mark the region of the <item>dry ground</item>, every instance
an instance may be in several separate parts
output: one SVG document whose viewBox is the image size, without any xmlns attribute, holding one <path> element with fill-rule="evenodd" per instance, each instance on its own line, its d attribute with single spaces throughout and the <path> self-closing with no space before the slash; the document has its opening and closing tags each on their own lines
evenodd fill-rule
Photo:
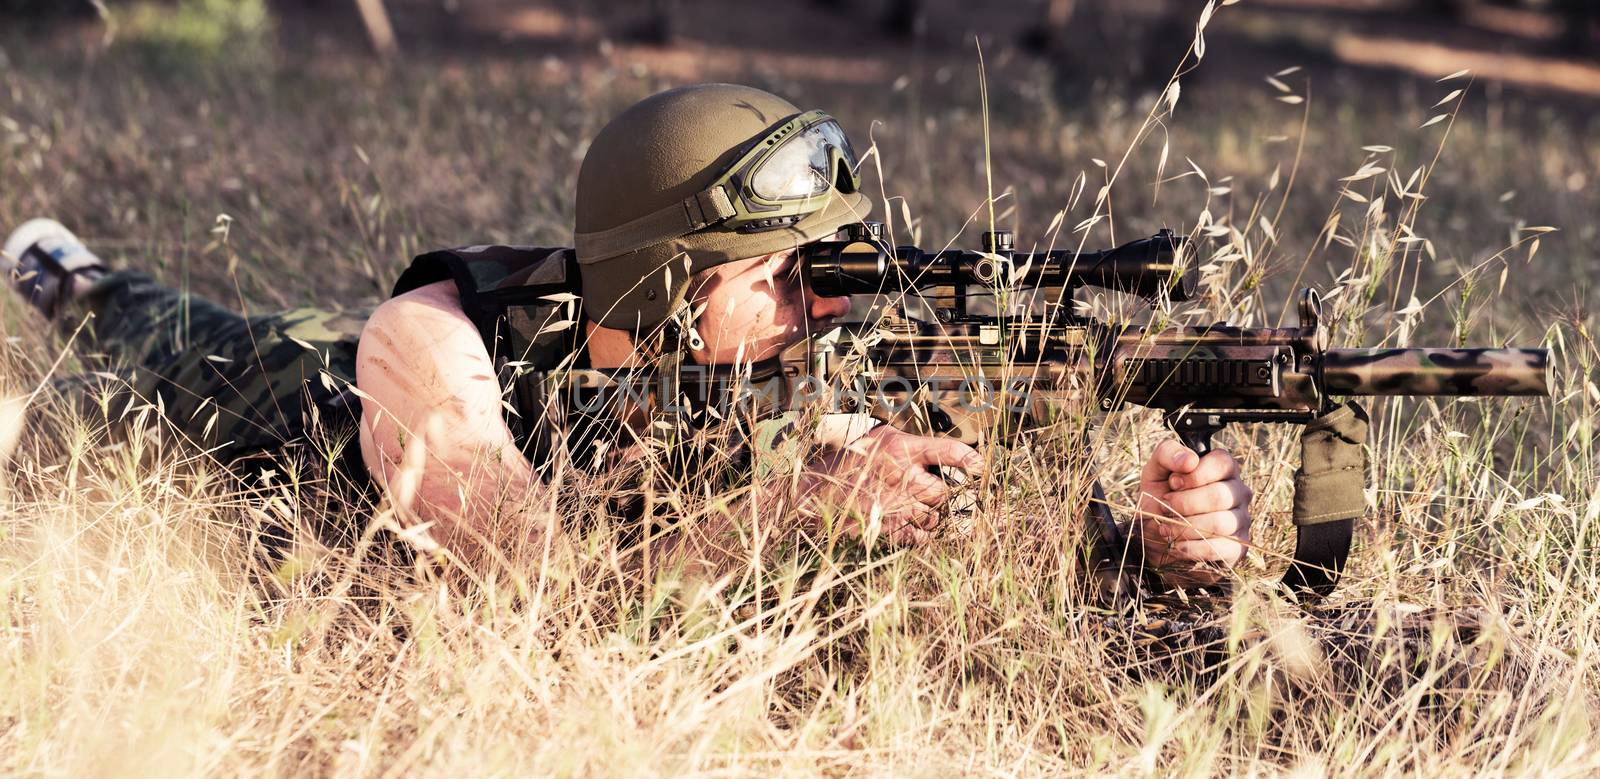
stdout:
<svg viewBox="0 0 1600 779">
<path fill-rule="evenodd" d="M 1074 78 L 995 40 L 986 41 L 988 144 L 974 48 L 959 42 L 923 48 L 875 40 L 813 56 L 805 46 L 688 44 L 674 53 L 598 43 L 550 53 L 430 50 L 385 70 L 321 44 L 287 45 L 203 18 L 195 29 L 124 22 L 109 49 L 98 26 L 39 37 L 0 31 L 0 225 L 54 213 L 114 260 L 255 310 L 300 303 L 374 303 L 419 248 L 473 241 L 566 242 L 572 181 L 586 141 L 614 110 L 661 87 L 705 77 L 736 78 L 833 111 L 873 154 L 869 179 L 883 214 L 926 245 L 975 241 L 988 192 L 1020 242 L 1106 244 L 1166 225 L 1198 235 L 1206 247 L 1205 317 L 1274 322 L 1296 279 L 1334 289 L 1340 340 L 1355 344 L 1549 343 L 1559 366 L 1552 400 L 1377 403 L 1373 513 L 1361 529 L 1351 574 L 1328 611 L 1307 615 L 1264 592 L 1285 549 L 1292 437 L 1273 429 L 1234 431 L 1264 530 L 1227 633 L 1238 650 L 1206 676 L 1182 658 L 1162 660 L 1089 608 L 1074 582 L 1073 473 L 1048 441 L 993 456 L 1005 487 L 984 504 L 971 533 L 916 550 L 831 551 L 736 567 L 714 585 L 662 572 L 642 583 L 617 574 L 615 529 L 601 525 L 518 564 L 465 576 L 390 568 L 302 537 L 289 564 L 264 566 L 249 553 L 251 528 L 324 510 L 294 487 L 246 493 L 156 427 L 111 445 L 59 416 L 24 435 L 0 496 L 0 767 L 15 774 L 1043 774 L 1582 775 L 1595 773 L 1600 606 L 1596 285 L 1591 279 L 1600 208 L 1600 118 L 1584 98 L 1338 68 L 1229 36 L 1235 6 L 1211 20 L 1205 57 L 1177 94 L 1104 76 Z M 3 301 L 5 394 L 26 392 L 73 363 L 18 304 Z M 1120 504 L 1129 502 L 1137 464 L 1160 436 L 1158 421 L 1137 410 L 1115 416 L 1098 436 L 1096 469 Z"/>
</svg>

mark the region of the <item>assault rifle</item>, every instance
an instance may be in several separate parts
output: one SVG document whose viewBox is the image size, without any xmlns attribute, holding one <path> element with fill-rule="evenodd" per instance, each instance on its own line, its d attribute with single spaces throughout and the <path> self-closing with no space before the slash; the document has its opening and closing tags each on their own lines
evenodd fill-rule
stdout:
<svg viewBox="0 0 1600 779">
<path fill-rule="evenodd" d="M 1184 256 L 1185 240 L 1167 231 L 1102 252 L 1016 252 L 1009 232 L 984 233 L 981 251 L 957 249 L 927 252 L 912 246 L 886 247 L 878 225 L 864 224 L 802 249 L 802 271 L 817 295 L 880 295 L 871 316 L 808 343 L 785 371 L 821 377 L 903 428 L 952 435 L 973 441 L 991 428 L 1037 423 L 1057 399 L 1090 400 L 1093 411 L 1112 412 L 1128 403 L 1158 410 L 1183 443 L 1203 455 L 1217 431 L 1236 421 L 1306 424 L 1339 407 L 1338 396 L 1548 396 L 1549 352 L 1541 348 L 1330 348 L 1317 291 L 1308 288 L 1298 294 L 1298 327 L 1246 328 L 1218 325 L 1153 328 L 1097 320 L 1077 310 L 1073 294 L 1086 286 L 1131 293 L 1151 303 L 1192 300 L 1197 294 L 1198 272 Z M 1297 515 L 1297 544 L 1285 584 L 1296 591 L 1325 594 L 1332 589 L 1348 555 L 1353 519 L 1303 524 Z M 1116 565 L 1127 556 L 1126 540 L 1097 482 L 1087 502 L 1096 565 Z"/>
</svg>

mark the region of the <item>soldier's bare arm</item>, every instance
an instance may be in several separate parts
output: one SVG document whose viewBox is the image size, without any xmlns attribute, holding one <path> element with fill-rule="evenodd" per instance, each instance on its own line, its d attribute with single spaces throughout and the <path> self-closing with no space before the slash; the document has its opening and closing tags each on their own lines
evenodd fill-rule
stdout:
<svg viewBox="0 0 1600 779">
<path fill-rule="evenodd" d="M 397 503 L 407 503 L 419 518 L 437 523 L 446 541 L 461 550 L 477 537 L 503 544 L 507 534 L 527 538 L 543 530 L 544 522 L 520 513 L 522 507 L 544 505 L 538 498 L 547 488 L 535 477 L 530 463 L 519 451 L 502 417 L 501 392 L 491 360 L 478 332 L 463 312 L 457 291 L 450 281 L 427 285 L 387 301 L 376 310 L 363 329 L 357 356 L 357 385 L 362 394 L 361 452 L 369 472 Z"/>
</svg>

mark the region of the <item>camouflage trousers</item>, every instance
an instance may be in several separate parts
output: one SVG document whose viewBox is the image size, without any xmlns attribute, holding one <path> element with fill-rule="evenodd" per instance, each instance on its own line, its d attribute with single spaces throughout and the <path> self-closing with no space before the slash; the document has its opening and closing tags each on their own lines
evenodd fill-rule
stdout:
<svg viewBox="0 0 1600 779">
<path fill-rule="evenodd" d="M 129 408 L 144 403 L 157 408 L 169 427 L 196 449 L 229 466 L 280 459 L 287 453 L 302 454 L 359 484 L 365 481 L 357 439 L 358 403 L 348 388 L 354 382 L 357 342 L 369 310 L 342 312 L 303 308 L 246 317 L 203 298 L 168 288 L 139 272 L 124 271 L 106 275 L 78 304 L 78 311 L 63 314 L 63 326 L 77 331 L 76 351 L 93 371 L 56 380 L 57 393 L 76 409 L 118 422 Z"/>
</svg>

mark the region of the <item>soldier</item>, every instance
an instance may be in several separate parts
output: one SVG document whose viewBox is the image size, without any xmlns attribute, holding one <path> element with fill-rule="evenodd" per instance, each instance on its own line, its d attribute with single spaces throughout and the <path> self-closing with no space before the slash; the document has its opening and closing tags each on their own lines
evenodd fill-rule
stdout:
<svg viewBox="0 0 1600 779">
<path fill-rule="evenodd" d="M 575 249 L 476 247 L 423 254 L 402 275 L 391 298 L 372 311 L 349 313 L 303 309 L 250 318 L 162 286 L 138 271 L 112 271 L 61 225 L 45 219 L 26 223 L 5 244 L 4 262 L 15 287 L 44 315 L 72 329 L 89 314 L 84 352 L 104 353 L 126 389 L 159 406 L 175 429 L 224 460 L 238 461 L 304 448 L 385 490 L 435 526 L 445 544 L 465 552 L 512 538 L 524 541 L 554 527 L 535 515 L 549 505 L 550 474 L 568 465 L 605 473 L 628 467 L 650 451 L 654 419 L 604 425 L 551 401 L 542 377 L 576 369 L 655 369 L 673 365 L 721 367 L 762 363 L 849 311 L 848 299 L 814 296 L 796 270 L 796 247 L 830 236 L 866 215 L 871 203 L 857 190 L 856 156 L 837 121 L 750 87 L 712 84 L 673 89 L 637 102 L 599 132 L 582 162 L 576 193 Z M 790 536 L 815 529 L 826 512 L 843 508 L 855 534 L 863 518 L 879 514 L 884 538 L 918 544 L 937 532 L 952 488 L 929 469 L 959 469 L 975 477 L 984 463 L 976 451 L 952 439 L 919 436 L 851 415 L 826 415 L 810 429 L 786 414 L 749 424 L 727 454 L 676 459 L 703 474 L 710 465 L 731 469 Z M 1243 558 L 1249 538 L 1249 491 L 1226 450 L 1198 456 L 1170 439 L 1159 444 L 1143 470 L 1138 534 L 1154 564 L 1207 560 L 1231 566 Z M 716 533 L 702 528 L 703 543 L 666 542 L 680 555 L 716 564 Z"/>
</svg>

